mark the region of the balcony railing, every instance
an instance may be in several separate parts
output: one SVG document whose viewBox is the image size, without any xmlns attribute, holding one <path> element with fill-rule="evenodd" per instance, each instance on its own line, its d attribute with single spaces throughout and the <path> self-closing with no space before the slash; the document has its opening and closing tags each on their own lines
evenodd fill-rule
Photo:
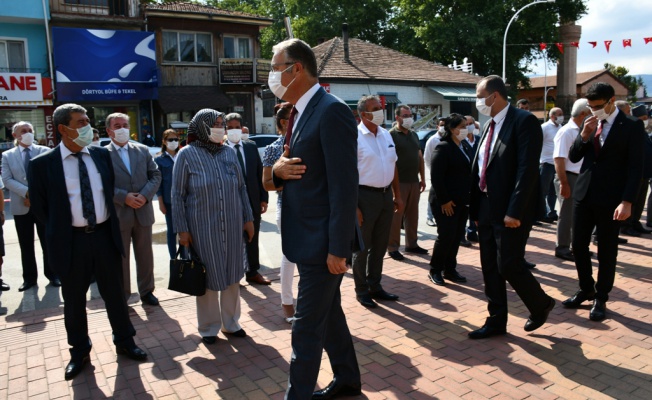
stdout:
<svg viewBox="0 0 652 400">
<path fill-rule="evenodd" d="M 121 18 L 138 18 L 140 14 L 138 0 L 50 0 L 50 9 L 52 14 L 65 14 L 91 16 L 108 16 Z"/>
</svg>

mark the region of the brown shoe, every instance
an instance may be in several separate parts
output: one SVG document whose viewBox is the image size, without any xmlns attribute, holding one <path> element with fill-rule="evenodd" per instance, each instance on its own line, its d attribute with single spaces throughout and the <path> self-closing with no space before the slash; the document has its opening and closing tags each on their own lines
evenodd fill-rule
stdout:
<svg viewBox="0 0 652 400">
<path fill-rule="evenodd" d="M 256 274 L 255 276 L 249 277 L 246 278 L 246 281 L 253 284 L 266 285 L 271 285 L 271 281 L 267 279 L 260 274 Z"/>
</svg>

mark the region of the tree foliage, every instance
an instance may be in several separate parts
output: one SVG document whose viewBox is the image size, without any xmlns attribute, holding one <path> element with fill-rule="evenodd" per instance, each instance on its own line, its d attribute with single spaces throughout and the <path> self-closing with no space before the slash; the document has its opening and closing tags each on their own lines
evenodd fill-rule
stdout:
<svg viewBox="0 0 652 400">
<path fill-rule="evenodd" d="M 644 83 L 641 77 L 637 77 L 629 75 L 629 71 L 626 67 L 618 66 L 609 63 L 605 63 L 604 68 L 608 70 L 617 77 L 627 86 L 628 90 L 628 100 L 632 102 L 636 102 L 637 100 L 636 93 L 640 87 L 644 86 Z"/>
</svg>

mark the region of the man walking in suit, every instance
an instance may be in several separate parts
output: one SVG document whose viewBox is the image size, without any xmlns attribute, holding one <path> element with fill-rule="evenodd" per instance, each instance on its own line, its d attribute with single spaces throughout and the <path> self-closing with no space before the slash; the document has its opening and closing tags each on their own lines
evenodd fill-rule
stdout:
<svg viewBox="0 0 652 400">
<path fill-rule="evenodd" d="M 590 87 L 585 96 L 593 115 L 585 120 L 581 131 L 570 148 L 569 159 L 573 162 L 578 162 L 583 158 L 582 165 L 574 192 L 573 248 L 580 289 L 573 296 L 562 303 L 566 308 L 578 308 L 585 300 L 594 300 L 589 317 L 592 321 L 603 321 L 606 317 L 606 303 L 614 283 L 618 248 L 618 235 L 621 221 L 625 221 L 631 215 L 632 203 L 636 200 L 643 175 L 643 166 L 645 146 L 645 133 L 642 121 L 627 116 L 615 106 L 615 90 L 608 83 L 598 82 Z M 597 283 L 592 276 L 592 265 L 589 247 L 592 230 L 595 225 L 599 236 L 598 253 L 598 268 Z"/>
<path fill-rule="evenodd" d="M 259 253 L 259 235 L 261 220 L 261 214 L 265 213 L 267 209 L 269 196 L 262 183 L 262 161 L 258 153 L 258 149 L 254 142 L 243 140 L 242 116 L 237 113 L 231 113 L 225 116 L 225 123 L 227 131 L 227 139 L 226 144 L 236 151 L 239 163 L 246 180 L 246 185 L 250 203 L 254 216 L 254 235 L 252 239 L 246 243 L 247 257 L 247 263 L 246 280 L 253 284 L 270 285 L 271 281 L 266 278 L 259 273 L 260 266 Z"/>
<path fill-rule="evenodd" d="M 92 344 L 89 337 L 86 310 L 86 296 L 92 275 L 95 276 L 100 293 L 105 303 L 108 317 L 113 331 L 113 340 L 118 354 L 124 354 L 135 360 L 144 360 L 148 355 L 134 344 L 135 330 L 129 318 L 127 305 L 122 293 L 122 271 L 120 264 L 123 251 L 119 230 L 118 218 L 113 205 L 113 170 L 109 152 L 98 146 L 89 146 L 92 140 L 92 132 L 89 119 L 84 108 L 75 104 L 63 104 L 53 112 L 53 124 L 61 138 L 61 145 L 32 159 L 28 173 L 28 184 L 32 211 L 37 219 L 46 226 L 45 237 L 48 248 L 47 256 L 54 269 L 61 277 L 64 306 L 64 320 L 72 359 L 65 369 L 65 379 L 70 380 L 79 373 L 88 361 Z"/>
<path fill-rule="evenodd" d="M 28 165 L 31 159 L 49 150 L 47 147 L 34 144 L 34 133 L 32 124 L 24 120 L 15 124 L 12 129 L 12 133 L 17 143 L 16 147 L 6 151 L 2 155 L 2 178 L 10 194 L 11 211 L 13 215 L 20 248 L 23 273 L 23 283 L 18 290 L 22 292 L 36 285 L 38 276 L 34 245 L 34 228 L 35 224 L 42 250 L 45 276 L 50 280 L 50 284 L 56 287 L 62 286 L 58 275 L 53 271 L 46 254 L 45 228 L 44 224 L 35 219 L 34 215 L 30 208 L 30 202 L 27 177 Z"/>
<path fill-rule="evenodd" d="M 282 250 L 290 261 L 297 263 L 300 277 L 297 306 L 292 329 L 292 351 L 289 381 L 285 399 L 325 399 L 361 393 L 360 373 L 350 333 L 341 305 L 340 283 L 347 268 L 346 260 L 351 258 L 355 231 L 358 190 L 356 123 L 350 108 L 319 86 L 316 57 L 309 45 L 299 39 L 291 39 L 275 45 L 268 83 L 271 90 L 279 98 L 294 104 L 287 129 L 285 152 L 272 168 L 275 187 L 283 186 L 282 211 Z M 323 349 L 328 353 L 334 375 L 333 381 L 324 389 L 313 393 L 317 381 Z"/>
<path fill-rule="evenodd" d="M 147 146 L 134 142 L 130 142 L 129 118 L 126 114 L 114 113 L 107 116 L 106 121 L 106 130 L 113 141 L 105 147 L 110 151 L 115 177 L 114 202 L 119 220 L 125 256 L 122 261 L 125 300 L 131 296 L 130 271 L 130 250 L 132 239 L 136 263 L 138 290 L 143 303 L 155 306 L 159 304 L 158 300 L 153 294 L 154 286 L 152 236 L 152 226 L 155 221 L 152 200 L 161 182 L 161 174 L 149 151 Z"/>
<path fill-rule="evenodd" d="M 523 267 L 522 263 L 528 234 L 537 211 L 538 201 L 538 162 L 542 144 L 542 133 L 540 124 L 534 114 L 509 106 L 505 84 L 500 77 L 493 75 L 484 78 L 478 82 L 476 89 L 478 111 L 492 118 L 485 127 L 473 165 L 470 212 L 474 220 L 478 221 L 478 228 L 481 262 L 488 305 L 489 317 L 481 328 L 469 333 L 470 339 L 480 339 L 506 333 L 508 310 L 507 306 L 506 281 L 510 284 L 531 313 L 524 328 L 528 332 L 537 329 L 545 323 L 550 312 L 554 307 L 555 301 L 545 293 L 529 269 Z"/>
</svg>

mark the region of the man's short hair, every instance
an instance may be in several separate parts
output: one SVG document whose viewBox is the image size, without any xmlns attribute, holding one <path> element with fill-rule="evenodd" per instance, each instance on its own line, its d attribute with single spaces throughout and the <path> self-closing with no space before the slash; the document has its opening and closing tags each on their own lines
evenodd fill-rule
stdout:
<svg viewBox="0 0 652 400">
<path fill-rule="evenodd" d="M 526 99 L 522 98 L 517 101 L 517 106 L 524 105 L 530 104 L 528 103 L 530 102 Z"/>
<path fill-rule="evenodd" d="M 623 100 L 619 100 L 615 102 L 616 107 L 623 111 L 629 107 L 630 107 L 629 103 L 626 101 Z"/>
<path fill-rule="evenodd" d="M 127 114 L 121 113 L 111 113 L 113 114 L 109 114 L 106 118 L 106 122 L 105 126 L 108 128 L 110 128 L 112 120 L 118 118 L 123 118 L 127 120 L 128 123 L 129 121 L 129 117 Z"/>
<path fill-rule="evenodd" d="M 87 110 L 83 107 L 79 105 L 72 103 L 68 103 L 58 106 L 53 113 L 53 123 L 58 133 L 57 128 L 59 124 L 66 126 L 68 126 L 71 120 L 71 113 L 87 113 Z"/>
<path fill-rule="evenodd" d="M 560 111 L 563 115 L 563 110 L 561 108 L 557 107 L 553 107 L 549 112 L 549 115 L 553 115 L 557 116 Z"/>
<path fill-rule="evenodd" d="M 18 129 L 23 126 L 29 126 L 32 130 L 32 131 L 34 130 L 33 126 L 30 122 L 24 121 L 19 121 L 12 126 L 12 133 L 15 134 Z"/>
<path fill-rule="evenodd" d="M 632 108 L 631 111 L 632 116 L 637 117 L 647 116 L 648 114 L 646 109 L 644 105 L 643 106 L 642 104 Z"/>
<path fill-rule="evenodd" d="M 572 107 L 571 113 L 571 117 L 575 118 L 579 116 L 584 112 L 588 112 L 588 103 L 587 99 L 583 98 L 582 98 L 575 101 Z"/>
<path fill-rule="evenodd" d="M 395 112 L 395 116 L 400 116 L 402 108 L 407 110 L 411 112 L 410 113 L 412 112 L 410 107 L 406 105 L 400 105 L 396 107 Z"/>
<path fill-rule="evenodd" d="M 226 115 L 224 119 L 224 124 L 226 125 L 229 121 L 233 120 L 237 120 L 240 124 L 241 128 L 243 124 L 243 120 L 241 115 L 237 113 L 230 113 Z"/>
<path fill-rule="evenodd" d="M 358 113 L 367 112 L 368 112 L 366 108 L 368 102 L 374 100 L 378 101 L 380 104 L 380 98 L 376 95 L 365 95 L 360 98 L 357 104 L 357 107 Z"/>
<path fill-rule="evenodd" d="M 483 83 L 485 84 L 485 88 L 490 94 L 497 93 L 505 100 L 507 100 L 508 96 L 506 87 L 504 82 L 500 76 L 494 75 L 488 75 L 478 82 L 478 86 Z"/>
<path fill-rule="evenodd" d="M 603 82 L 596 82 L 590 86 L 585 96 L 586 99 L 591 101 L 598 100 L 603 100 L 607 101 L 611 99 L 615 94 L 614 88 L 610 84 Z"/>
<path fill-rule="evenodd" d="M 301 63 L 303 67 L 312 77 L 317 78 L 318 76 L 316 59 L 312 48 L 304 41 L 295 38 L 284 41 L 277 44 L 272 48 L 274 54 L 284 51 L 287 58 L 286 62 L 296 62 Z"/>
</svg>

